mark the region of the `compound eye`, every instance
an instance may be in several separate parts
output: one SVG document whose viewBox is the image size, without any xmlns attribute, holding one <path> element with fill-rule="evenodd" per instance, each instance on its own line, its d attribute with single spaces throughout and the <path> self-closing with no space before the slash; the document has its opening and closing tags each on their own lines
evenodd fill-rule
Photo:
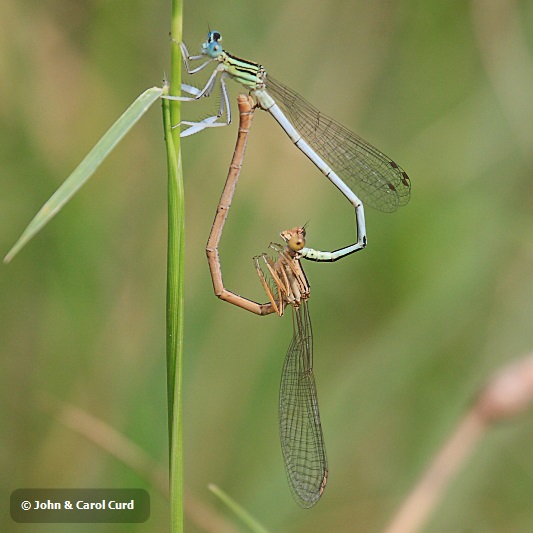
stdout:
<svg viewBox="0 0 533 533">
<path fill-rule="evenodd" d="M 206 53 L 207 55 L 212 58 L 217 58 L 222 52 L 222 46 L 216 42 L 212 42 L 207 46 Z"/>
<path fill-rule="evenodd" d="M 207 40 L 208 43 L 217 42 L 221 41 L 222 39 L 220 32 L 216 31 L 212 31 L 208 33 Z"/>
<path fill-rule="evenodd" d="M 304 238 L 300 235 L 294 235 L 292 236 L 291 236 L 287 243 L 287 246 L 293 251 L 297 252 L 301 250 L 305 247 L 305 238 Z"/>
</svg>

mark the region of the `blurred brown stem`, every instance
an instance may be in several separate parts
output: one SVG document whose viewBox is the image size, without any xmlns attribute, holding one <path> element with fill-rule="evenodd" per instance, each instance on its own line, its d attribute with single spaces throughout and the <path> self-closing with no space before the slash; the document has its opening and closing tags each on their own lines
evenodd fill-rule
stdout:
<svg viewBox="0 0 533 533">
<path fill-rule="evenodd" d="M 459 423 L 448 440 L 437 454 L 386 529 L 386 533 L 413 533 L 425 525 L 432 512 L 442 499 L 446 489 L 471 455 L 477 443 L 494 422 L 510 419 L 524 411 L 533 403 L 533 353 L 499 370 L 478 396 L 474 404 Z"/>
<path fill-rule="evenodd" d="M 165 498 L 169 499 L 168 476 L 168 470 L 148 455 L 144 450 L 118 431 L 100 419 L 73 405 L 61 401 L 46 393 L 42 393 L 39 398 L 39 405 L 41 409 L 53 417 L 62 424 L 85 438 L 116 458 L 150 484 Z M 229 522 L 203 501 L 189 495 L 184 498 L 184 505 L 187 516 L 196 526 L 207 532 L 214 533 L 233 533 L 237 531 Z"/>
</svg>

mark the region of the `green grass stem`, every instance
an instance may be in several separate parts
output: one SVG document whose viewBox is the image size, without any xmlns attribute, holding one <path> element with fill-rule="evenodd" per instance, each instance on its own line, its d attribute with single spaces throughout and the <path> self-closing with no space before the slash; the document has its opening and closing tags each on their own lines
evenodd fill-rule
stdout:
<svg viewBox="0 0 533 533">
<path fill-rule="evenodd" d="M 180 101 L 163 100 L 163 111 L 168 167 L 168 248 L 167 271 L 167 366 L 168 392 L 169 452 L 170 477 L 169 481 L 170 503 L 170 530 L 174 532 L 183 532 L 183 439 L 182 416 L 182 367 L 184 316 L 184 194 L 180 144 L 180 128 L 171 128 L 180 122 Z M 172 21 L 171 28 L 172 40 L 170 95 L 179 96 L 181 91 L 181 56 L 178 44 L 182 38 L 182 0 L 172 0 Z"/>
</svg>

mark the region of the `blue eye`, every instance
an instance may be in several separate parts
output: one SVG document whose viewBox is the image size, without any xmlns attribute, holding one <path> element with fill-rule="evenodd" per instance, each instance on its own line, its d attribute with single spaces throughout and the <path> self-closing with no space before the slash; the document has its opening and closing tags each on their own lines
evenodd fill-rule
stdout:
<svg viewBox="0 0 533 533">
<path fill-rule="evenodd" d="M 207 43 L 210 44 L 214 42 L 218 42 L 222 40 L 222 36 L 221 36 L 220 32 L 216 31 L 212 31 L 208 33 L 207 39 Z"/>
<path fill-rule="evenodd" d="M 214 58 L 216 59 L 222 52 L 223 51 L 222 47 L 218 42 L 214 41 L 209 43 L 206 48 L 206 52 L 205 52 L 209 57 Z"/>
</svg>

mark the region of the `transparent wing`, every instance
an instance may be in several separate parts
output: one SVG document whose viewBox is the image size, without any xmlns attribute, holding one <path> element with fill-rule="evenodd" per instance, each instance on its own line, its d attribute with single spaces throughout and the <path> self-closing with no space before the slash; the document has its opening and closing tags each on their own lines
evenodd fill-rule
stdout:
<svg viewBox="0 0 533 533">
<path fill-rule="evenodd" d="M 328 473 L 326 456 L 320 419 L 315 382 L 313 374 L 313 346 L 311 325 L 307 303 L 304 299 L 297 310 L 293 306 L 293 319 L 294 335 L 285 360 L 281 381 L 279 403 L 279 415 L 280 437 L 284 461 L 291 491 L 296 501 L 301 507 L 308 508 L 314 505 L 320 498 L 325 488 Z"/>
<path fill-rule="evenodd" d="M 410 179 L 403 169 L 383 153 L 343 126 L 320 112 L 294 91 L 268 76 L 266 82 L 267 91 L 271 94 L 293 125 L 307 142 L 364 203 L 384 212 L 392 212 L 409 201 L 411 184 Z"/>
</svg>

